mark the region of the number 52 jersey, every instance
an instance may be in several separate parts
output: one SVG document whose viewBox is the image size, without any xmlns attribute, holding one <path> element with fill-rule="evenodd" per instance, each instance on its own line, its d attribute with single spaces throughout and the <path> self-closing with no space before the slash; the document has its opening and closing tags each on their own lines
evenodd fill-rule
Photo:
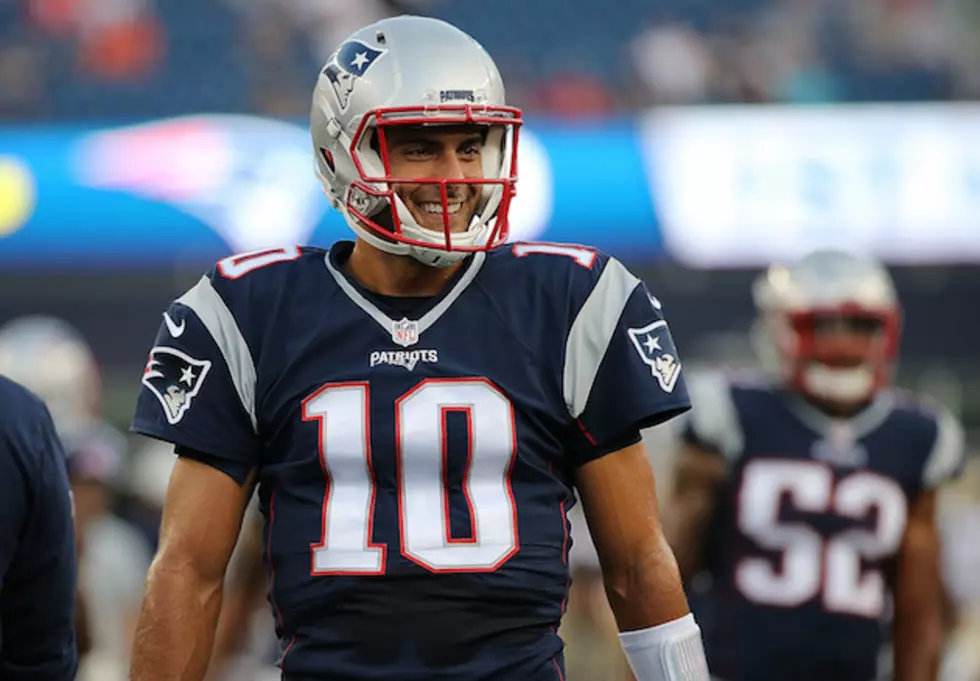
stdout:
<svg viewBox="0 0 980 681">
<path fill-rule="evenodd" d="M 706 566 L 713 579 L 705 601 L 705 643 L 713 676 L 726 681 L 824 680 L 865 681 L 875 678 L 890 582 L 911 509 L 918 496 L 958 474 L 964 458 L 962 429 L 950 413 L 901 390 L 882 391 L 864 412 L 849 420 L 830 419 L 789 392 L 758 381 L 733 381 L 718 374 L 690 382 L 695 405 L 686 424 L 685 440 L 725 458 L 728 472 L 707 544 Z"/>
<path fill-rule="evenodd" d="M 330 249 L 286 248 L 226 258 L 168 308 L 146 365 L 132 429 L 176 444 L 182 454 L 202 458 L 241 481 L 257 468 L 271 601 L 282 646 L 281 666 L 286 679 L 559 679 L 562 675 L 561 642 L 556 633 L 567 595 L 569 532 L 566 512 L 574 502 L 574 468 L 608 452 L 625 436 L 690 408 L 677 355 L 658 301 L 619 262 L 582 246 L 519 244 L 472 256 L 436 298 L 387 298 L 364 290 L 342 270 L 353 244 L 342 241 Z"/>
</svg>

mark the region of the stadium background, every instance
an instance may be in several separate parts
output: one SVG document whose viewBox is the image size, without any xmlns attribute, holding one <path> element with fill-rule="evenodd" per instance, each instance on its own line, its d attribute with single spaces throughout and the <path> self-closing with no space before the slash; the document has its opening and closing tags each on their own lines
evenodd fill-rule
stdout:
<svg viewBox="0 0 980 681">
<path fill-rule="evenodd" d="M 961 415 L 974 448 L 980 437 L 980 106 L 969 103 L 980 94 L 980 5 L 973 0 L 620 0 L 614 4 L 583 0 L 140 0 L 3 0 L 0 4 L 0 324 L 24 314 L 50 314 L 74 324 L 93 348 L 103 374 L 103 407 L 108 420 L 125 428 L 147 351 L 166 304 L 189 286 L 212 261 L 233 252 L 297 242 L 325 245 L 348 234 L 340 218 L 328 208 L 313 175 L 305 127 L 311 86 L 331 47 L 354 28 L 391 13 L 412 12 L 446 18 L 482 41 L 500 65 L 512 103 L 524 108 L 527 122 L 516 224 L 519 237 L 594 244 L 625 261 L 663 301 L 688 371 L 718 364 L 752 362 L 746 333 L 753 317 L 748 285 L 761 266 L 817 246 L 844 245 L 879 256 L 891 265 L 905 308 L 900 384 L 933 394 Z M 980 679 L 980 635 L 970 630 L 971 610 L 980 609 L 980 558 L 975 551 L 980 504 L 975 464 L 944 506 L 949 589 L 960 611 L 945 674 L 950 679 Z M 587 549 L 579 553 L 584 588 L 568 622 L 571 681 L 622 678 L 606 615 L 588 574 L 593 569 Z M 135 494 L 132 480 L 146 474 L 144 442 L 132 440 L 128 456 L 104 475 L 126 501 Z M 89 664 L 88 678 L 112 680 L 112 662 L 126 645 L 118 641 Z M 669 478 L 670 431 L 649 435 L 661 482 Z M 122 623 L 135 587 L 99 614 Z M 107 624 L 103 640 L 119 638 L 126 626 Z"/>
</svg>

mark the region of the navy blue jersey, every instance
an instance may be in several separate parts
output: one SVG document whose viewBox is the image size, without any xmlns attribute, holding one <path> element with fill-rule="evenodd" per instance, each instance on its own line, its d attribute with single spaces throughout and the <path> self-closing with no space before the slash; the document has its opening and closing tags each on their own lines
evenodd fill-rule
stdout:
<svg viewBox="0 0 980 681">
<path fill-rule="evenodd" d="M 685 437 L 691 443 L 726 457 L 728 473 L 708 542 L 705 566 L 714 578 L 707 602 L 711 623 L 706 628 L 706 647 L 713 676 L 730 681 L 808 680 L 867 681 L 875 677 L 890 575 L 904 534 L 909 507 L 923 490 L 933 488 L 958 473 L 963 463 L 963 431 L 950 413 L 901 391 L 883 392 L 861 415 L 849 420 L 830 419 L 793 395 L 761 383 L 736 383 L 717 376 L 691 386 L 695 406 L 685 426 Z"/>
<path fill-rule="evenodd" d="M 74 609 L 77 573 L 71 497 L 63 452 L 47 410 L 38 398 L 19 385 L 0 376 L 0 677 L 5 681 L 69 681 L 75 677 L 77 656 L 74 634 Z"/>
<path fill-rule="evenodd" d="M 133 428 L 206 454 L 209 462 L 243 481 L 250 469 L 258 468 L 272 602 L 283 647 L 281 665 L 286 679 L 558 679 L 562 665 L 561 643 L 556 631 L 567 595 L 569 528 L 565 513 L 572 504 L 574 467 L 605 453 L 625 434 L 685 411 L 689 403 L 673 343 L 657 302 L 620 263 L 588 248 L 522 243 L 471 257 L 438 297 L 412 300 L 372 295 L 341 271 L 353 245 L 342 241 L 330 250 L 289 248 L 226 259 L 168 309 L 144 374 Z"/>
</svg>

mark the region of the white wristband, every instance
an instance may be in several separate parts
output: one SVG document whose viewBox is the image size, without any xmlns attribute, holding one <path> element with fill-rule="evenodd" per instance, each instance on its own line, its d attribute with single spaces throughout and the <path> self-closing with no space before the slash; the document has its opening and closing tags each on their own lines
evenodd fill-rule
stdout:
<svg viewBox="0 0 980 681">
<path fill-rule="evenodd" d="M 656 626 L 640 630 L 619 633 L 620 642 L 637 681 L 708 681 L 709 675 L 700 630 L 691 613 L 685 616 Z"/>
</svg>

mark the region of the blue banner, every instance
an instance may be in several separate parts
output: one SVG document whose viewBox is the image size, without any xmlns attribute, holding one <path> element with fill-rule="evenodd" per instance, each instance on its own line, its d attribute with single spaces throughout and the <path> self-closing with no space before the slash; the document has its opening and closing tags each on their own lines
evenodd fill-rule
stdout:
<svg viewBox="0 0 980 681">
<path fill-rule="evenodd" d="M 295 243 L 325 245 L 352 235 L 340 215 L 330 207 L 315 176 L 308 133 L 301 124 L 248 116 L 198 115 L 116 127 L 0 128 L 0 268 L 57 266 L 87 268 L 168 266 L 176 262 L 204 264 L 234 252 Z M 512 210 L 513 238 L 586 243 L 631 260 L 661 256 L 659 232 L 639 133 L 635 123 L 619 121 L 584 127 L 531 121 L 522 132 L 519 191 Z"/>
</svg>

